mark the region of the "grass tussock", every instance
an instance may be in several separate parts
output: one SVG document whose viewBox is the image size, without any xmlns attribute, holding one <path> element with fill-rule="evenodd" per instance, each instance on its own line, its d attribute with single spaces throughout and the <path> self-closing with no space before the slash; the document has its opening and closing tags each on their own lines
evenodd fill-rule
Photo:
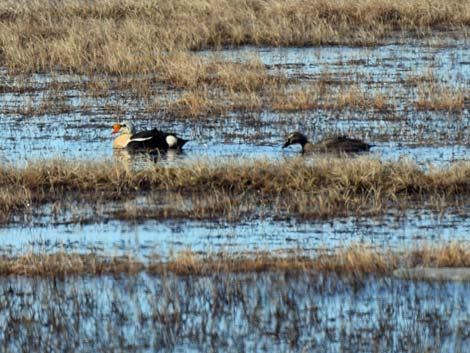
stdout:
<svg viewBox="0 0 470 353">
<path fill-rule="evenodd" d="M 113 197 L 124 192 L 137 191 L 147 191 L 152 188 L 188 191 L 204 189 L 227 189 L 234 192 L 261 191 L 265 193 L 275 193 L 287 191 L 309 191 L 321 188 L 336 186 L 342 189 L 349 189 L 354 193 L 369 190 L 389 190 L 390 194 L 409 193 L 419 193 L 438 191 L 452 193 L 469 191 L 470 179 L 470 167 L 464 163 L 459 163 L 448 169 L 433 169 L 427 174 L 411 162 L 404 160 L 397 162 L 383 162 L 377 159 L 363 158 L 348 160 L 329 158 L 318 159 L 314 164 L 306 163 L 304 159 L 299 159 L 277 163 L 264 160 L 222 162 L 214 164 L 205 161 L 174 167 L 157 165 L 153 168 L 147 168 L 143 170 L 131 170 L 121 163 L 91 162 L 74 163 L 56 160 L 46 162 L 32 163 L 24 167 L 3 166 L 0 170 L 0 187 L 19 186 L 36 193 L 51 194 L 74 191 L 92 191 L 100 194 L 106 192 Z"/>
<path fill-rule="evenodd" d="M 23 72 L 61 70 L 85 73 L 100 72 L 123 74 L 152 72 L 165 66 L 170 67 L 169 53 L 215 47 L 246 45 L 271 46 L 298 46 L 328 44 L 370 45 L 376 44 L 396 31 L 424 36 L 434 30 L 457 30 L 470 25 L 470 5 L 464 1 L 412 0 L 364 0 L 352 2 L 347 0 L 297 0 L 277 1 L 255 0 L 197 0 L 164 0 L 156 2 L 148 0 L 128 1 L 90 1 L 68 0 L 59 2 L 51 0 L 44 1 L 24 0 L 20 1 L 3 1 L 0 5 L 0 28 L 1 64 L 13 70 Z M 184 66 L 177 64 L 178 69 L 184 70 Z"/>
<path fill-rule="evenodd" d="M 470 267 L 470 252 L 468 247 L 456 242 L 454 242 L 442 247 L 434 246 L 424 243 L 420 248 L 413 251 L 408 255 L 408 265 L 411 267 L 423 266 L 432 267 Z"/>
<path fill-rule="evenodd" d="M 61 82 L 59 77 L 53 76 L 49 83 L 34 85 L 30 80 L 17 76 L 3 87 L 3 92 L 20 93 L 42 91 L 42 94 L 24 94 L 22 98 L 3 107 L 4 114 L 31 116 L 54 115 L 76 113 L 91 113 L 98 110 L 114 114 L 127 114 L 132 105 L 137 105 L 148 114 L 162 113 L 170 119 L 179 118 L 197 118 L 211 116 L 225 116 L 232 112 L 284 112 L 307 111 L 318 109 L 329 111 L 356 110 L 372 110 L 378 113 L 392 112 L 404 108 L 412 110 L 460 112 L 469 106 L 465 98 L 467 90 L 447 87 L 433 80 L 431 88 L 419 88 L 415 100 L 405 100 L 397 99 L 397 92 L 392 89 L 384 92 L 371 93 L 366 89 L 360 87 L 359 81 L 352 79 L 340 85 L 334 80 L 327 81 L 322 77 L 303 82 L 295 78 L 288 78 L 285 74 L 269 72 L 266 67 L 255 61 L 245 64 L 235 64 L 227 62 L 203 62 L 200 58 L 194 57 L 194 63 L 189 58 L 184 70 L 170 69 L 162 75 L 116 77 L 108 75 L 93 75 L 84 80 Z M 80 92 L 78 100 L 70 94 L 70 90 Z M 116 92 L 123 96 L 121 100 L 115 100 Z M 403 87 L 406 93 L 415 86 Z"/>
<path fill-rule="evenodd" d="M 55 115 L 75 113 L 88 114 L 98 111 L 122 115 L 137 107 L 146 114 L 163 113 L 169 119 L 226 116 L 233 112 L 290 112 L 320 109 L 329 111 L 354 110 L 373 110 L 378 113 L 396 112 L 402 109 L 433 111 L 444 110 L 456 113 L 468 108 L 467 89 L 464 85 L 460 87 L 452 87 L 438 81 L 431 72 L 421 76 L 411 76 L 401 82 L 402 86 L 398 89 L 390 88 L 380 92 L 363 87 L 363 78 L 352 75 L 341 75 L 337 77 L 327 72 L 307 78 L 291 76 L 282 71 L 272 71 L 255 58 L 245 63 L 233 63 L 216 57 L 206 58 L 182 52 L 170 54 L 153 73 L 129 75 L 92 74 L 87 76 L 68 76 L 67 81 L 59 74 L 50 75 L 47 82 L 39 82 L 28 75 L 6 76 L 7 80 L 0 86 L 0 92 L 22 94 L 22 98 L 5 105 L 3 109 L 3 114 L 29 116 Z M 404 99 L 412 92 L 415 99 Z M 77 97 L 70 91 L 79 92 Z M 116 94 L 123 98 L 116 100 Z"/>
<path fill-rule="evenodd" d="M 385 274 L 395 267 L 397 262 L 396 256 L 391 254 L 385 255 L 357 246 L 353 246 L 349 248 L 340 250 L 334 254 L 320 253 L 315 257 L 308 257 L 291 255 L 283 256 L 275 256 L 268 253 L 260 253 L 245 255 L 231 255 L 201 256 L 189 251 L 185 251 L 178 253 L 168 261 L 163 264 L 151 264 L 148 269 L 150 272 L 160 274 L 168 272 L 180 275 L 209 275 L 213 273 L 223 273 L 264 272 L 270 271 L 291 272 L 313 271 L 324 272 L 335 272 L 339 274 Z"/>
<path fill-rule="evenodd" d="M 466 94 L 465 90 L 448 89 L 432 86 L 421 90 L 417 99 L 414 103 L 414 107 L 418 110 L 432 111 L 436 110 L 439 111 L 460 112 L 464 110 L 466 106 L 466 102 L 465 98 Z"/>
<path fill-rule="evenodd" d="M 280 97 L 280 104 L 275 101 L 273 107 L 275 110 L 284 111 L 309 110 L 316 109 L 332 110 L 355 109 L 373 109 L 377 111 L 384 111 L 394 107 L 392 101 L 382 93 L 378 93 L 371 95 L 366 92 L 355 85 L 351 85 L 336 92 L 330 92 L 324 88 L 316 90 L 313 94 L 304 90 L 299 90 L 289 97 L 286 98 L 281 95 L 276 96 L 278 101 Z M 321 86 L 325 85 L 321 82 Z"/>
<path fill-rule="evenodd" d="M 188 218 L 203 219 L 223 217 L 234 220 L 250 216 L 283 215 L 314 218 L 352 214 L 377 215 L 394 206 L 402 208 L 413 207 L 413 201 L 427 201 L 441 210 L 458 203 L 459 198 L 470 193 L 470 166 L 466 163 L 457 163 L 448 168 L 431 168 L 425 171 L 409 161 L 387 162 L 369 158 L 346 159 L 342 158 L 320 158 L 313 163 L 303 157 L 281 162 L 271 162 L 266 160 L 217 162 L 199 161 L 171 167 L 158 164 L 142 170 L 133 170 L 124 164 L 107 162 L 66 162 L 57 160 L 33 163 L 24 167 L 0 166 L 0 188 L 2 201 L 0 208 L 4 221 L 8 220 L 11 214 L 28 211 L 33 214 L 40 205 L 57 203 L 59 211 L 79 198 L 85 204 L 95 205 L 105 201 L 127 202 L 143 195 L 146 201 L 141 208 L 137 203 L 133 207 L 108 211 L 116 218 Z M 259 208 L 261 202 L 265 207 Z"/>
<path fill-rule="evenodd" d="M 0 275 L 40 276 L 49 277 L 62 277 L 68 275 L 82 275 L 86 274 L 97 275 L 124 273 L 129 274 L 136 274 L 144 268 L 142 264 L 128 257 L 119 257 L 107 258 L 101 257 L 91 254 L 84 255 L 78 254 L 57 253 L 55 254 L 30 254 L 16 258 L 4 257 L 0 259 Z"/>
<path fill-rule="evenodd" d="M 222 273 L 285 272 L 302 272 L 311 271 L 325 273 L 333 272 L 339 275 L 347 275 L 361 276 L 370 274 L 381 275 L 390 275 L 392 271 L 400 267 L 470 267 L 470 249 L 467 244 L 457 243 L 451 243 L 446 245 L 432 246 L 425 244 L 415 249 L 399 252 L 386 251 L 382 252 L 365 248 L 360 245 L 353 245 L 348 248 L 341 249 L 333 253 L 320 252 L 314 256 L 304 256 L 292 254 L 274 255 L 266 252 L 231 254 L 224 253 L 212 254 L 198 254 L 188 250 L 174 254 L 170 259 L 164 261 L 158 256 L 154 256 L 144 263 L 129 257 L 107 257 L 90 254 L 59 253 L 53 254 L 29 254 L 17 257 L 0 257 L 0 275 L 40 276 L 51 277 L 62 277 L 70 275 L 92 275 L 97 276 L 110 274 L 114 275 L 123 274 L 134 275 L 142 271 L 155 275 L 174 274 L 184 276 L 205 276 Z"/>
</svg>

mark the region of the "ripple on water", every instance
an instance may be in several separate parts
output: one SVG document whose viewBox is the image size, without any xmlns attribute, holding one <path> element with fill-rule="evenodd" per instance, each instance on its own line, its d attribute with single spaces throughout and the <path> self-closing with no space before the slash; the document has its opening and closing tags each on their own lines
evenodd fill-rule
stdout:
<svg viewBox="0 0 470 353">
<path fill-rule="evenodd" d="M 168 352 L 208 351 L 293 352 L 317 351 L 328 352 L 411 352 L 463 352 L 470 343 L 468 324 L 470 309 L 467 299 L 470 294 L 470 285 L 466 283 L 441 283 L 409 282 L 388 278 L 340 279 L 331 274 L 324 276 L 312 273 L 289 275 L 279 273 L 235 274 L 202 277 L 184 277 L 168 275 L 162 278 L 140 274 L 135 276 L 95 277 L 75 277 L 52 281 L 40 278 L 10 277 L 0 279 L 0 295 L 8 306 L 0 311 L 0 319 L 15 335 L 8 334 L 7 329 L 0 332 L 2 347 L 11 352 L 22 351 L 16 342 L 21 341 L 23 347 L 36 347 L 40 350 L 87 352 L 125 349 L 129 352 L 163 351 Z"/>
<path fill-rule="evenodd" d="M 398 217 L 392 211 L 390 215 L 379 217 L 349 217 L 301 222 L 296 221 L 253 220 L 231 224 L 220 221 L 161 221 L 151 220 L 135 222 L 111 221 L 87 224 L 70 224 L 66 221 L 54 223 L 46 222 L 28 226 L 13 226 L 0 228 L 0 247 L 4 253 L 19 254 L 31 251 L 54 252 L 62 250 L 70 252 L 101 252 L 105 254 L 132 254 L 142 259 L 154 253 L 166 257 L 172 253 L 189 249 L 196 252 L 279 251 L 292 251 L 313 255 L 319 249 L 335 250 L 357 244 L 379 250 L 393 249 L 398 251 L 419 246 L 424 242 L 430 244 L 440 244 L 455 241 L 468 241 L 470 232 L 470 219 L 450 212 L 439 216 L 428 210 L 410 210 Z"/>
<path fill-rule="evenodd" d="M 91 160 L 113 158 L 111 127 L 116 120 L 134 120 L 137 129 L 158 127 L 166 131 L 171 131 L 191 140 L 185 147 L 186 153 L 166 160 L 172 163 L 182 160 L 213 159 L 232 157 L 257 158 L 278 158 L 295 156 L 297 149 L 282 151 L 281 147 L 284 136 L 294 130 L 303 130 L 314 142 L 330 134 L 343 133 L 362 138 L 376 146 L 371 153 L 385 159 L 396 159 L 405 156 L 422 165 L 429 163 L 446 164 L 458 160 L 468 160 L 470 145 L 470 116 L 466 109 L 459 112 L 429 111 L 417 111 L 409 105 L 420 93 L 409 81 L 410 77 L 426 75 L 445 86 L 465 91 L 470 88 L 470 57 L 466 40 L 449 40 L 453 45 L 439 46 L 423 41 L 394 44 L 371 48 L 330 47 L 273 49 L 246 48 L 199 53 L 208 58 L 216 57 L 234 61 L 243 61 L 256 56 L 273 71 L 280 71 L 289 76 L 302 77 L 301 84 L 316 82 L 326 75 L 341 85 L 350 77 L 352 83 L 371 95 L 381 92 L 395 100 L 397 109 L 378 111 L 373 109 L 315 110 L 304 112 L 278 113 L 267 110 L 260 113 L 234 112 L 223 117 L 210 115 L 199 119 L 176 119 L 166 112 L 144 113 L 141 100 L 122 97 L 123 92 L 111 92 L 107 98 L 89 96 L 85 93 L 71 89 L 63 94 L 70 109 L 53 115 L 27 116 L 8 112 L 19 104 L 23 109 L 41 104 L 45 92 L 0 93 L 0 103 L 6 112 L 0 121 L 0 128 L 4 142 L 0 147 L 0 159 L 15 164 L 22 164 L 27 160 L 46 159 L 55 157 Z M 31 85 L 40 87 L 52 79 L 49 75 L 34 75 L 29 78 Z M 86 77 L 54 74 L 54 80 L 72 82 L 86 80 Z M 175 91 L 162 89 L 158 99 L 174 99 Z M 109 102 L 124 107 L 125 112 L 102 109 Z"/>
</svg>

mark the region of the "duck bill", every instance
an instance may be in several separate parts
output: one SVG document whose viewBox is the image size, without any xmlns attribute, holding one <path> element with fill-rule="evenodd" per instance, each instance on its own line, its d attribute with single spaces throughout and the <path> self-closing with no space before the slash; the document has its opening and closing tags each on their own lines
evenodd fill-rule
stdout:
<svg viewBox="0 0 470 353">
<path fill-rule="evenodd" d="M 283 144 L 282 148 L 285 148 L 289 146 L 290 145 L 290 141 L 288 140 Z"/>
<path fill-rule="evenodd" d="M 121 127 L 120 124 L 114 124 L 113 126 L 113 130 L 111 134 L 115 134 L 118 133 Z"/>
</svg>

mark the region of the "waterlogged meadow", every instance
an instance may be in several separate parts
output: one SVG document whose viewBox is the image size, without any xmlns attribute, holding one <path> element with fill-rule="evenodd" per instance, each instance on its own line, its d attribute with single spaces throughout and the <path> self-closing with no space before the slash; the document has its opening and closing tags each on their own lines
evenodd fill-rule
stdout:
<svg viewBox="0 0 470 353">
<path fill-rule="evenodd" d="M 47 348 L 56 351 L 71 350 L 79 352 L 99 351 L 108 352 L 124 349 L 129 352 L 156 351 L 220 351 L 235 352 L 244 351 L 277 352 L 319 350 L 327 352 L 352 351 L 464 351 L 469 344 L 468 321 L 469 309 L 466 301 L 460 299 L 469 295 L 468 287 L 460 283 L 411 283 L 399 280 L 370 277 L 359 283 L 341 280 L 333 276 L 303 274 L 287 277 L 274 273 L 263 275 L 226 275 L 222 277 L 158 277 L 141 274 L 124 278 L 112 278 L 105 276 L 94 278 L 81 277 L 64 280 L 55 285 L 49 280 L 41 278 L 31 281 L 23 279 L 13 281 L 9 278 L 2 280 L 2 296 L 8 297 L 0 316 L 7 325 L 9 334 L 3 334 L 1 348 L 6 351 L 22 351 L 13 337 L 35 349 Z M 56 339 L 59 335 L 67 339 Z"/>
<path fill-rule="evenodd" d="M 0 3 L 0 291 L 1 351 L 165 351 L 368 352 L 463 352 L 469 343 L 466 270 L 470 265 L 469 235 L 470 153 L 470 58 L 469 47 L 470 5 L 463 1 L 382 0 L 340 1 L 321 0 L 95 1 L 24 1 Z M 112 149 L 114 122 L 132 121 L 138 131 L 155 127 L 189 140 L 181 152 L 136 153 Z M 301 153 L 299 144 L 282 148 L 288 134 L 300 130 L 314 144 L 331 135 L 348 135 L 373 145 L 370 151 L 356 154 Z M 444 277 L 454 269 L 454 280 Z"/>
</svg>

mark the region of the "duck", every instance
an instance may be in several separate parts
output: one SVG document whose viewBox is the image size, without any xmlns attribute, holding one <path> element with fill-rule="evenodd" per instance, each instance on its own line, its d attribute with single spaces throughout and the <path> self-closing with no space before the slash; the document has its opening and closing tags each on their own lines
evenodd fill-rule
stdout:
<svg viewBox="0 0 470 353">
<path fill-rule="evenodd" d="M 189 140 L 179 138 L 176 134 L 163 132 L 155 128 L 151 130 L 136 132 L 134 126 L 131 122 L 114 123 L 112 134 L 120 133 L 120 135 L 113 140 L 113 148 L 118 149 L 124 149 L 135 151 L 148 151 L 157 150 L 161 151 L 174 150 L 181 151 L 183 147 Z"/>
<path fill-rule="evenodd" d="M 309 142 L 306 136 L 299 132 L 294 132 L 288 136 L 283 146 L 285 148 L 293 144 L 300 144 L 302 147 L 302 154 L 314 151 L 320 152 L 347 153 L 355 153 L 369 151 L 373 146 L 361 140 L 347 137 L 348 136 L 343 135 L 328 137 L 323 139 L 317 143 L 313 143 Z"/>
</svg>

